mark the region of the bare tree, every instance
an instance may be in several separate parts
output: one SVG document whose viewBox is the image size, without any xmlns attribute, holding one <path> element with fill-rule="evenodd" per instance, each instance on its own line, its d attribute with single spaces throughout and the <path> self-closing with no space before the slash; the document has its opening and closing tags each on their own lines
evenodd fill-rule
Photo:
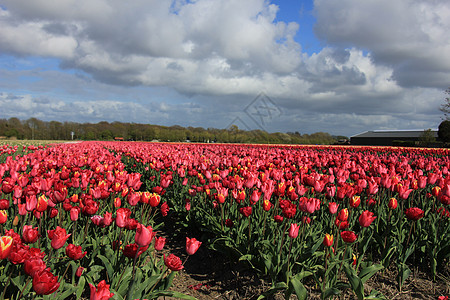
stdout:
<svg viewBox="0 0 450 300">
<path fill-rule="evenodd" d="M 446 97 L 448 98 L 445 98 L 445 103 L 441 105 L 440 110 L 445 113 L 444 114 L 446 119 L 449 120 L 450 110 L 450 97 Z M 450 88 L 449 88 L 444 92 L 448 95 L 450 95 Z"/>
</svg>

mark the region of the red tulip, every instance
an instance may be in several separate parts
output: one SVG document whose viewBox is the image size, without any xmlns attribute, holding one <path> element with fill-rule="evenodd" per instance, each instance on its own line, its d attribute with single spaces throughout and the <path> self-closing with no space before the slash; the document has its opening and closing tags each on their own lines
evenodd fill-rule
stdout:
<svg viewBox="0 0 450 300">
<path fill-rule="evenodd" d="M 360 215 L 359 220 L 359 224 L 363 227 L 369 227 L 372 222 L 376 219 L 376 216 L 373 216 L 373 213 L 367 210 L 366 210 Z"/>
<path fill-rule="evenodd" d="M 6 210 L 8 209 L 10 205 L 10 201 L 7 199 L 0 199 L 0 210 Z"/>
<path fill-rule="evenodd" d="M 153 238 L 153 230 L 151 226 L 147 226 L 147 227 L 141 224 L 138 224 L 137 227 L 135 238 L 135 243 L 142 247 L 148 246 L 151 242 Z"/>
<path fill-rule="evenodd" d="M 183 269 L 183 266 L 180 258 L 173 254 L 171 254 L 166 257 L 167 256 L 163 255 L 165 264 L 170 270 L 175 271 L 179 271 Z"/>
<path fill-rule="evenodd" d="M 356 208 L 359 206 L 361 201 L 360 196 L 353 196 L 350 200 L 349 204 L 350 204 L 351 207 Z"/>
<path fill-rule="evenodd" d="M 70 219 L 73 221 L 77 221 L 79 217 L 80 209 L 79 207 L 72 207 L 70 210 Z"/>
<path fill-rule="evenodd" d="M 77 268 L 75 275 L 78 277 L 80 277 L 82 274 L 84 270 L 84 268 L 80 266 L 80 267 Z"/>
<path fill-rule="evenodd" d="M 357 237 L 357 235 L 352 231 L 342 231 L 341 234 L 342 239 L 347 243 L 352 243 L 356 241 Z"/>
<path fill-rule="evenodd" d="M 163 249 L 166 241 L 166 238 L 162 237 L 159 237 L 155 238 L 155 244 L 154 246 L 155 250 L 160 251 Z"/>
<path fill-rule="evenodd" d="M 288 234 L 290 238 L 296 238 L 298 236 L 299 226 L 298 224 L 294 223 L 293 222 L 290 226 L 289 232 Z"/>
<path fill-rule="evenodd" d="M 390 198 L 388 205 L 389 208 L 392 209 L 392 210 L 397 208 L 398 204 L 397 200 L 394 198 Z"/>
<path fill-rule="evenodd" d="M 169 207 L 167 203 L 168 202 L 165 202 L 161 204 L 160 209 L 162 216 L 167 216 L 167 215 L 169 211 Z"/>
<path fill-rule="evenodd" d="M 339 212 L 337 217 L 341 222 L 349 220 L 348 219 L 349 213 L 347 208 L 345 208 L 340 211 Z"/>
<path fill-rule="evenodd" d="M 114 296 L 114 295 L 115 294 L 110 292 L 110 285 L 106 284 L 105 280 L 102 280 L 96 287 L 93 285 L 89 283 L 90 289 L 90 300 L 107 300 Z"/>
<path fill-rule="evenodd" d="M 9 236 L 2 236 L 0 239 L 0 259 L 2 260 L 8 257 L 11 252 L 13 243 L 13 237 Z"/>
<path fill-rule="evenodd" d="M 149 201 L 149 203 L 151 207 L 157 207 L 159 204 L 161 200 L 161 196 L 158 194 L 154 193 L 150 196 Z"/>
<path fill-rule="evenodd" d="M 7 222 L 7 219 L 8 215 L 6 210 L 0 210 L 0 224 L 3 224 Z"/>
<path fill-rule="evenodd" d="M 135 243 L 133 243 L 125 246 L 122 251 L 125 256 L 131 258 L 135 258 L 137 252 L 137 257 L 138 257 L 144 252 L 148 249 L 148 246 L 142 247 L 140 247 Z M 138 253 L 138 249 L 139 247 L 139 252 Z"/>
<path fill-rule="evenodd" d="M 76 246 L 72 244 L 70 244 L 66 247 L 65 251 L 66 255 L 73 260 L 79 260 L 84 257 L 87 253 L 87 251 L 83 252 L 82 251 L 82 247 L 80 246 Z"/>
<path fill-rule="evenodd" d="M 246 207 L 241 207 L 239 210 L 242 215 L 246 217 L 249 217 L 252 213 L 252 207 L 248 206 Z"/>
<path fill-rule="evenodd" d="M 196 253 L 200 246 L 201 246 L 202 242 L 200 242 L 194 238 L 190 239 L 191 238 L 186 237 L 186 251 L 188 255 L 192 255 Z"/>
<path fill-rule="evenodd" d="M 333 242 L 333 235 L 329 234 L 325 234 L 324 241 L 323 239 L 323 244 L 328 247 L 332 246 Z"/>
<path fill-rule="evenodd" d="M 36 242 L 39 237 L 38 227 L 33 228 L 31 225 L 24 225 L 23 229 L 22 240 L 26 243 L 32 243 Z"/>
<path fill-rule="evenodd" d="M 120 208 L 118 209 L 117 209 L 115 222 L 118 227 L 123 228 L 126 226 L 127 220 L 130 216 L 131 214 L 131 210 L 127 208 Z"/>
<path fill-rule="evenodd" d="M 42 258 L 36 257 L 32 257 L 24 261 L 24 269 L 25 273 L 33 277 L 36 273 L 46 269 L 46 267 L 47 267 Z"/>
<path fill-rule="evenodd" d="M 339 206 L 340 205 L 334 202 L 330 202 L 329 205 L 329 210 L 330 214 L 334 214 L 338 212 L 337 211 Z"/>
<path fill-rule="evenodd" d="M 48 269 L 45 269 L 35 273 L 33 277 L 33 283 L 32 283 L 34 291 L 39 295 L 48 295 L 54 292 L 59 288 L 60 284 L 58 281 L 58 277 L 53 275 Z"/>
<path fill-rule="evenodd" d="M 413 208 L 408 208 L 405 212 L 406 217 L 410 220 L 416 221 L 424 217 L 424 212 L 422 209 L 415 207 L 411 207 Z"/>
<path fill-rule="evenodd" d="M 71 235 L 66 233 L 66 229 L 57 226 L 57 228 L 53 230 L 48 230 L 48 235 L 51 240 L 51 245 L 53 249 L 59 249 L 64 246 L 64 245 L 66 241 Z"/>
</svg>

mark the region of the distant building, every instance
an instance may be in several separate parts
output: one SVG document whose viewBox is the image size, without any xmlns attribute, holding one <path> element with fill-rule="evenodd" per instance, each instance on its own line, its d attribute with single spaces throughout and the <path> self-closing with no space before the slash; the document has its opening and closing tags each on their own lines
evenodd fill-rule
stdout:
<svg viewBox="0 0 450 300">
<path fill-rule="evenodd" d="M 373 131 L 367 131 L 350 137 L 351 145 L 362 145 L 385 146 L 391 146 L 395 144 L 395 141 L 414 142 L 414 143 L 419 141 L 421 136 L 424 134 L 424 130 L 375 130 Z M 436 139 L 438 139 L 438 130 L 431 130 L 431 132 Z"/>
<path fill-rule="evenodd" d="M 124 141 L 124 138 L 122 137 L 115 137 L 114 140 L 117 141 Z"/>
</svg>

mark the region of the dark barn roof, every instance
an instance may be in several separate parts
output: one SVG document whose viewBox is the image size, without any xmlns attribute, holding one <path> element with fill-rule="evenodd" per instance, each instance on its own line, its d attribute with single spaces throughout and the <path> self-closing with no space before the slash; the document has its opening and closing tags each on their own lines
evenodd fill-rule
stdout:
<svg viewBox="0 0 450 300">
<path fill-rule="evenodd" d="M 424 134 L 424 130 L 375 130 L 373 131 L 367 131 L 350 137 L 351 143 L 353 145 L 372 145 L 389 146 L 393 145 L 393 141 L 418 141 L 420 137 Z M 435 138 L 438 138 L 438 130 L 431 130 Z"/>
</svg>

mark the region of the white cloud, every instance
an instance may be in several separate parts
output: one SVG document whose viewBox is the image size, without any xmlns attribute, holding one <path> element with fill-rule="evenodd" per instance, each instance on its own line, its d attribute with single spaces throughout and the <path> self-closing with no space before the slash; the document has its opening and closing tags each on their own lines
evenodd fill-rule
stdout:
<svg viewBox="0 0 450 300">
<path fill-rule="evenodd" d="M 354 46 L 370 51 L 376 63 L 380 63 L 392 67 L 395 80 L 403 86 L 419 86 L 445 88 L 450 81 L 450 34 L 450 5 L 448 1 L 442 0 L 431 1 L 411 0 L 371 0 L 367 1 L 349 0 L 338 1 L 326 0 L 315 0 L 315 10 L 317 18 L 316 30 L 317 34 L 331 44 L 342 46 Z M 435 72 L 442 72 L 437 76 L 429 76 Z"/>
</svg>

